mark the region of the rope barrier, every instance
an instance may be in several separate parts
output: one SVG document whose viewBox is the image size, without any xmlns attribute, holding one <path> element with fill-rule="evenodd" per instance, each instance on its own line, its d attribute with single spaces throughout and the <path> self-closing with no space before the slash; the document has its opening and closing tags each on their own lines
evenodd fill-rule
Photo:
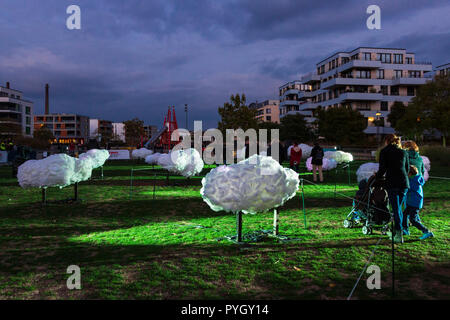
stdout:
<svg viewBox="0 0 450 320">
<path fill-rule="evenodd" d="M 429 176 L 429 178 L 437 179 L 446 180 L 450 180 L 450 178 L 446 177 L 439 177 L 433 176 Z"/>
</svg>

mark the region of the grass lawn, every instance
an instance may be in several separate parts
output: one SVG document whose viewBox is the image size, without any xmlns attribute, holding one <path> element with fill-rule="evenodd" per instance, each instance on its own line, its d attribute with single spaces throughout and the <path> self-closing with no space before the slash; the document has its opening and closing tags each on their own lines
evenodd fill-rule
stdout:
<svg viewBox="0 0 450 320">
<path fill-rule="evenodd" d="M 381 290 L 368 290 L 365 284 L 369 274 L 364 274 L 353 295 L 353 299 L 391 299 L 391 243 L 385 236 L 376 247 L 380 233 L 364 236 L 360 228 L 346 229 L 341 226 L 353 203 L 346 196 L 353 197 L 357 189 L 355 172 L 361 162 L 352 163 L 350 186 L 346 171 L 326 175 L 326 182 L 316 187 L 306 182 L 304 186 L 307 228 L 305 228 L 300 192 L 280 209 L 280 233 L 295 240 L 283 242 L 271 238 L 241 246 L 220 238 L 235 234 L 235 215 L 223 212 L 213 212 L 200 197 L 201 176 L 187 180 L 180 177 L 170 177 L 168 186 L 164 186 L 167 176 L 159 168 L 133 171 L 133 188 L 130 188 L 130 169 L 148 168 L 143 164 L 110 161 L 104 168 L 104 179 L 100 179 L 101 170 L 95 170 L 95 179 L 79 184 L 79 202 L 59 201 L 73 196 L 73 187 L 48 189 L 47 196 L 51 202 L 42 206 L 40 189 L 21 189 L 11 174 L 11 167 L 0 167 L 0 299 L 346 299 L 373 249 L 377 247 L 372 263 L 381 267 Z M 430 179 L 425 186 L 425 206 L 421 214 L 423 223 L 435 233 L 436 238 L 418 242 L 420 232 L 414 228 L 404 244 L 396 246 L 396 299 L 450 299 L 449 213 L 450 181 Z M 244 216 L 243 233 L 272 228 L 273 212 Z M 78 265 L 81 269 L 82 290 L 67 290 L 68 265 Z M 450 177 L 450 169 L 432 164 L 431 176 Z M 304 175 L 305 179 L 312 180 L 311 175 Z"/>
</svg>

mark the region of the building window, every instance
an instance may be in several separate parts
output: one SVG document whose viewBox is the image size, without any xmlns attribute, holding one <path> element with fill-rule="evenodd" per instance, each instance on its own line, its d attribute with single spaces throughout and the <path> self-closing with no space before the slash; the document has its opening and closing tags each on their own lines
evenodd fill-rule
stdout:
<svg viewBox="0 0 450 320">
<path fill-rule="evenodd" d="M 411 78 L 420 78 L 420 71 L 408 71 L 408 76 Z"/>
<path fill-rule="evenodd" d="M 380 79 L 384 79 L 385 75 L 384 74 L 384 69 L 378 69 L 377 72 L 377 78 Z"/>
<path fill-rule="evenodd" d="M 363 60 L 365 60 L 370 61 L 371 59 L 371 53 L 364 53 L 363 56 Z"/>
<path fill-rule="evenodd" d="M 357 107 L 357 110 L 370 110 L 370 103 L 368 102 L 359 102 L 356 107 Z"/>
<path fill-rule="evenodd" d="M 368 70 L 357 70 L 356 73 L 356 78 L 369 79 L 371 78 L 371 72 Z"/>
<path fill-rule="evenodd" d="M 271 113 L 271 109 L 269 108 L 266 109 L 266 114 L 270 114 Z"/>
<path fill-rule="evenodd" d="M 414 96 L 415 94 L 415 88 L 410 86 L 408 86 L 407 89 L 407 95 L 410 96 Z"/>
<path fill-rule="evenodd" d="M 351 56 L 351 60 L 358 60 L 359 56 L 359 54 L 354 54 L 356 55 Z"/>
<path fill-rule="evenodd" d="M 27 106 L 26 107 L 26 114 L 28 114 L 28 116 L 31 112 L 31 108 Z"/>
<path fill-rule="evenodd" d="M 388 95 L 388 87 L 386 86 L 381 86 L 381 93 L 384 95 Z"/>
<path fill-rule="evenodd" d="M 269 121 L 271 121 L 271 116 L 266 116 L 266 120 Z"/>
<path fill-rule="evenodd" d="M 406 63 L 409 64 L 413 64 L 413 58 L 411 57 L 406 57 Z"/>
<path fill-rule="evenodd" d="M 401 78 L 402 76 L 402 70 L 394 70 L 395 76 L 393 77 L 397 78 Z"/>
<path fill-rule="evenodd" d="M 26 127 L 25 130 L 27 135 L 30 135 L 31 133 L 31 128 L 30 127 Z"/>
<path fill-rule="evenodd" d="M 391 95 L 398 96 L 399 94 L 399 88 L 396 86 L 391 86 Z"/>
<path fill-rule="evenodd" d="M 394 54 L 394 63 L 397 64 L 403 64 L 403 55 L 401 54 Z"/>
<path fill-rule="evenodd" d="M 380 106 L 380 110 L 383 111 L 388 111 L 388 102 L 386 101 L 381 101 Z"/>
<path fill-rule="evenodd" d="M 381 61 L 383 63 L 391 63 L 391 54 L 387 53 L 378 53 L 377 56 L 377 60 Z"/>
<path fill-rule="evenodd" d="M 31 124 L 31 118 L 30 117 L 26 117 L 26 124 L 29 125 Z"/>
</svg>

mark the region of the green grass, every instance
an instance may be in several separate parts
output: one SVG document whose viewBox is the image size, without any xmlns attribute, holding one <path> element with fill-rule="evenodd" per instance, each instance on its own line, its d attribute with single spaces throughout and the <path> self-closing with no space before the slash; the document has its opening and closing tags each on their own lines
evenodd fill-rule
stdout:
<svg viewBox="0 0 450 320">
<path fill-rule="evenodd" d="M 0 299 L 343 299 L 347 297 L 381 234 L 364 236 L 359 228 L 349 229 L 342 228 L 342 222 L 351 208 L 351 198 L 357 189 L 355 171 L 361 162 L 352 164 L 350 186 L 346 171 L 326 173 L 326 182 L 317 186 L 310 184 L 311 175 L 303 175 L 307 227 L 305 229 L 300 190 L 297 196 L 280 208 L 280 234 L 298 240 L 282 242 L 272 238 L 242 246 L 219 238 L 235 234 L 235 218 L 232 214 L 212 211 L 200 197 L 201 177 L 190 179 L 190 185 L 184 185 L 185 179 L 173 176 L 169 180 L 169 186 L 154 185 L 154 171 L 134 171 L 133 189 L 129 189 L 131 168 L 146 168 L 144 164 L 112 163 L 105 165 L 103 181 L 100 177 L 100 169 L 94 172 L 95 179 L 79 184 L 80 202 L 68 202 L 61 201 L 73 196 L 73 187 L 47 190 L 49 202 L 45 207 L 41 203 L 40 189 L 21 189 L 10 175 L 10 167 L 0 167 Z M 449 211 L 450 181 L 430 180 L 425 186 L 425 207 L 421 213 L 422 221 L 436 234 L 436 238 L 417 242 L 420 232 L 414 229 L 405 244 L 396 246 L 397 299 L 450 299 Z M 365 285 L 368 274 L 364 275 L 354 294 L 354 299 L 390 299 L 391 262 L 390 240 L 382 238 L 372 262 L 381 268 L 382 290 L 368 290 Z M 244 216 L 243 233 L 272 229 L 273 212 Z M 66 289 L 67 267 L 73 264 L 81 267 L 82 290 Z M 432 176 L 450 177 L 450 169 L 433 165 Z M 161 184 L 167 178 L 160 168 L 156 168 L 156 180 Z"/>
</svg>

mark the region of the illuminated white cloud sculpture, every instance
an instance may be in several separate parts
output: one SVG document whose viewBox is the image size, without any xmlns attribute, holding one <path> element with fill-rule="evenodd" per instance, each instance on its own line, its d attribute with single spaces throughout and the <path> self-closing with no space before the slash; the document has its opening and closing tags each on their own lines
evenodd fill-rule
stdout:
<svg viewBox="0 0 450 320">
<path fill-rule="evenodd" d="M 310 157 L 311 153 L 311 151 L 313 147 L 310 146 L 306 144 L 299 144 L 299 146 L 302 150 L 302 159 L 306 159 Z"/>
<path fill-rule="evenodd" d="M 426 171 L 430 171 L 431 169 L 431 164 L 429 158 L 425 156 L 421 156 L 422 160 L 424 164 L 425 169 Z"/>
<path fill-rule="evenodd" d="M 161 154 L 158 158 L 157 163 L 165 169 L 175 173 L 180 174 L 186 177 L 190 177 L 200 173 L 203 169 L 204 163 L 198 151 L 194 148 L 190 148 L 185 150 L 177 150 L 172 152 L 168 154 Z"/>
<path fill-rule="evenodd" d="M 139 148 L 141 149 L 136 149 L 132 151 L 132 158 L 137 159 L 144 159 L 148 156 L 153 154 L 153 151 L 146 148 Z"/>
<path fill-rule="evenodd" d="M 157 164 L 158 162 L 158 160 L 161 155 L 161 153 L 156 153 L 149 155 L 145 157 L 145 162 L 149 164 Z"/>
<path fill-rule="evenodd" d="M 358 184 L 361 180 L 368 179 L 379 170 L 379 165 L 378 163 L 374 163 L 368 162 L 370 163 L 365 163 L 360 166 L 356 172 Z"/>
<path fill-rule="evenodd" d="M 327 171 L 331 170 L 337 167 L 337 162 L 333 159 L 323 158 L 322 163 L 322 170 Z M 308 171 L 312 171 L 313 170 L 312 161 L 312 157 L 309 157 L 306 162 L 306 166 Z"/>
<path fill-rule="evenodd" d="M 227 166 L 223 165 L 211 170 L 202 180 L 202 187 L 200 192 L 204 201 L 215 211 L 239 212 L 240 211 L 253 214 L 266 211 L 281 206 L 288 200 L 295 196 L 299 183 L 298 173 L 290 169 L 282 167 L 277 161 L 270 157 L 258 155 L 254 155 L 249 158 L 238 163 Z"/>
<path fill-rule="evenodd" d="M 55 154 L 41 160 L 29 160 L 19 166 L 17 175 L 19 184 L 22 188 L 39 187 L 58 187 L 62 188 L 69 185 L 90 179 L 94 163 L 94 159 L 91 157 L 87 157 L 83 159 L 78 159 L 71 157 L 66 154 Z"/>
<path fill-rule="evenodd" d="M 353 157 L 351 153 L 349 153 L 341 151 L 326 151 L 324 154 L 324 158 L 331 159 L 335 160 L 338 164 L 343 163 L 347 163 L 353 161 Z"/>
<path fill-rule="evenodd" d="M 79 159 L 82 160 L 89 158 L 92 160 L 93 169 L 103 166 L 106 161 L 110 156 L 110 155 L 109 151 L 102 149 L 92 149 L 84 153 L 79 155 Z"/>
</svg>

